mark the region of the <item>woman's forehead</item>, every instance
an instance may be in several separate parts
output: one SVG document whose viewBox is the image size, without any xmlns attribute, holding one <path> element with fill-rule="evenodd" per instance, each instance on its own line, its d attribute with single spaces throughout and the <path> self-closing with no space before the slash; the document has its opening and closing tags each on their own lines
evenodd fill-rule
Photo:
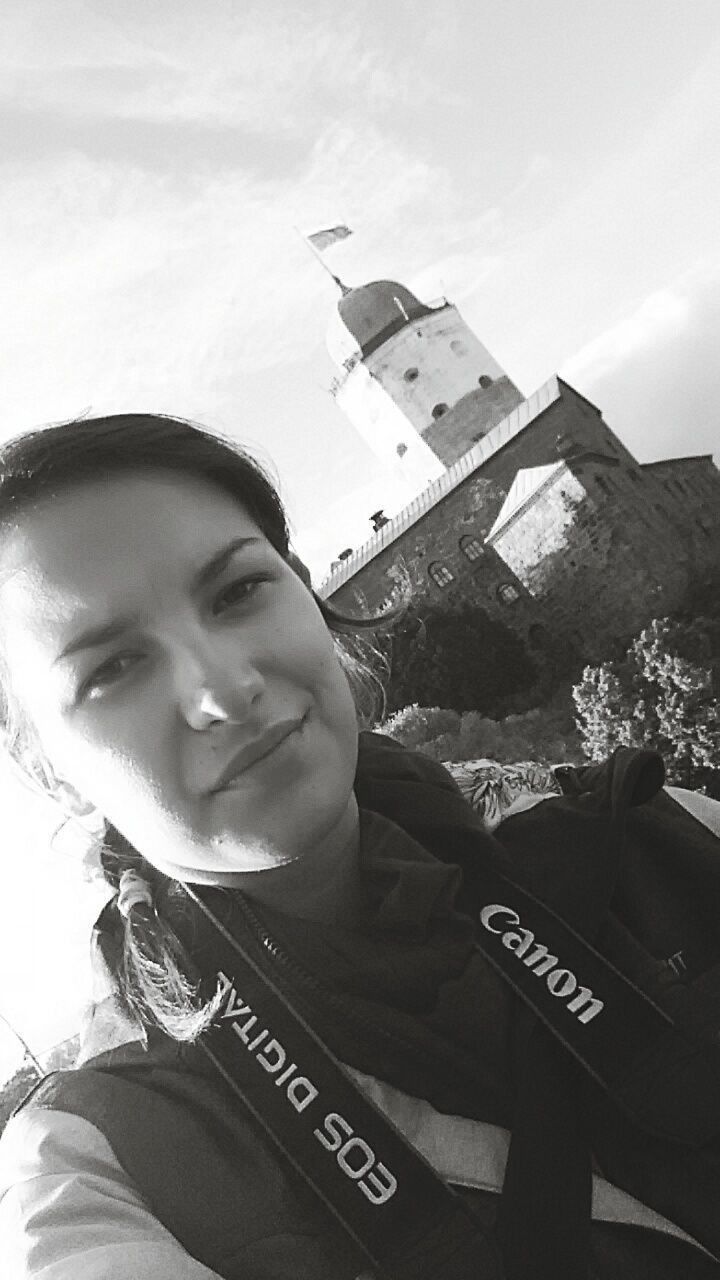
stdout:
<svg viewBox="0 0 720 1280">
<path fill-rule="evenodd" d="M 267 542 L 242 503 L 205 480 L 165 473 L 113 477 L 90 484 L 72 486 L 19 517 L 14 531 L 4 533 L 0 546 L 0 594 L 30 594 L 27 604 L 44 602 L 46 608 L 52 598 L 69 606 L 81 604 L 86 594 L 111 593 L 114 584 L 123 592 L 157 575 L 190 572 L 234 538 L 257 537 Z"/>
</svg>

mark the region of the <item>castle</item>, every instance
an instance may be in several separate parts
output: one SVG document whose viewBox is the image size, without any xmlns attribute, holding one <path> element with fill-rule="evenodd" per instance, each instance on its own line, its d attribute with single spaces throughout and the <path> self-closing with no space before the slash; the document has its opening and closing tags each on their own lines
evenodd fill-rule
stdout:
<svg viewBox="0 0 720 1280">
<path fill-rule="evenodd" d="M 427 306 L 400 283 L 381 279 L 350 290 L 338 280 L 342 292 L 328 332 L 328 348 L 339 370 L 332 389 L 336 401 L 384 465 L 416 495 L 392 520 L 376 510 L 371 538 L 360 548 L 341 551 L 317 594 L 350 613 L 379 611 L 395 598 L 398 582 L 410 580 L 416 605 L 479 606 L 519 633 L 537 658 L 561 646 L 596 661 L 611 656 L 611 648 L 678 604 L 690 579 L 712 572 L 720 563 L 720 472 L 709 454 L 640 464 L 603 420 L 601 411 L 556 375 L 527 399 L 523 396 L 446 298 Z"/>
</svg>

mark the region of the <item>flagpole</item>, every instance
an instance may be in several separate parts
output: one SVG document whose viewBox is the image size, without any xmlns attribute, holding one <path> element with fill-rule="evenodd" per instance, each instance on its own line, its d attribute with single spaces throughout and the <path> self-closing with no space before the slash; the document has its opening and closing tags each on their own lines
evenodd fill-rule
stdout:
<svg viewBox="0 0 720 1280">
<path fill-rule="evenodd" d="M 294 229 L 308 249 L 339 288 L 343 296 L 347 296 L 350 292 L 350 290 L 337 275 L 333 273 L 319 252 L 307 237 L 294 224 Z"/>
</svg>

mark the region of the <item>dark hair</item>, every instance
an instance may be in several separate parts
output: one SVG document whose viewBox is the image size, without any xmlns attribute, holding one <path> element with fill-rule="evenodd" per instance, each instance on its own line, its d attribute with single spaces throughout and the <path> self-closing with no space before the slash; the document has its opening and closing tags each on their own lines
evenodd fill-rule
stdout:
<svg viewBox="0 0 720 1280">
<path fill-rule="evenodd" d="M 340 613 L 314 593 L 308 570 L 291 550 L 286 514 L 277 489 L 260 463 L 231 439 L 186 420 L 155 414 L 121 414 L 76 420 L 25 433 L 0 447 L 0 529 L 12 528 L 21 515 L 72 486 L 105 479 L 110 475 L 157 469 L 207 480 L 240 502 L 276 550 L 304 581 L 333 636 L 336 655 L 350 686 L 356 706 L 359 729 L 373 726 L 385 713 L 385 691 L 368 660 L 369 653 L 387 669 L 387 663 L 368 635 L 393 625 L 406 611 L 412 595 L 406 583 L 398 604 L 377 616 L 355 617 Z M 181 885 L 158 872 L 111 824 L 107 824 L 101 851 L 103 875 L 116 894 L 100 915 L 94 939 L 101 958 L 114 978 L 119 1002 L 144 1033 L 145 1027 L 155 1025 L 177 1040 L 194 1040 L 214 1017 L 219 997 L 203 1002 L 199 994 L 199 979 L 190 957 L 176 939 L 172 926 L 190 906 Z M 7 754 L 24 779 L 53 798 L 56 785 L 51 763 L 44 758 L 35 734 L 13 695 L 11 674 L 0 654 L 0 729 Z M 117 890 L 122 874 L 127 869 L 137 870 L 153 889 L 153 907 L 140 903 L 131 908 L 126 920 L 117 909 Z"/>
</svg>

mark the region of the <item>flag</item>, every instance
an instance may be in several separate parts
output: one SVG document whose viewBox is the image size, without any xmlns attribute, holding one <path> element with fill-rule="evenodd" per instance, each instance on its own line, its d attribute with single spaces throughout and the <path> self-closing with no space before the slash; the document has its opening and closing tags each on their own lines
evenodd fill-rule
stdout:
<svg viewBox="0 0 720 1280">
<path fill-rule="evenodd" d="M 345 239 L 353 233 L 351 229 L 344 225 L 339 225 L 331 228 L 320 230 L 308 236 L 307 238 L 310 244 L 317 250 L 322 251 L 326 249 L 337 242 Z"/>
</svg>

